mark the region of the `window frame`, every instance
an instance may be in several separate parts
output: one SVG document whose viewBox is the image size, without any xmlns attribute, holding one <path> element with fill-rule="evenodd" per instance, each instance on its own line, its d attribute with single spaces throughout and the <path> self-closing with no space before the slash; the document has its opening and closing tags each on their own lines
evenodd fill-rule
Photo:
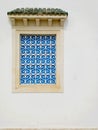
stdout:
<svg viewBox="0 0 98 130">
<path fill-rule="evenodd" d="M 41 28 L 37 27 L 34 28 L 30 27 L 13 27 L 12 36 L 13 40 L 12 41 L 12 47 L 13 63 L 12 80 L 12 84 L 13 88 L 12 91 L 15 92 L 63 92 L 64 90 L 64 85 L 63 87 L 64 83 L 63 83 L 64 81 L 64 50 L 63 52 L 64 48 L 64 43 L 63 39 L 64 31 L 62 27 L 39 27 Z M 19 77 L 20 79 L 19 72 L 19 65 L 20 59 L 19 55 L 20 41 L 20 34 L 56 34 L 56 83 L 55 85 L 51 84 L 30 84 L 20 85 L 20 82 Z"/>
</svg>

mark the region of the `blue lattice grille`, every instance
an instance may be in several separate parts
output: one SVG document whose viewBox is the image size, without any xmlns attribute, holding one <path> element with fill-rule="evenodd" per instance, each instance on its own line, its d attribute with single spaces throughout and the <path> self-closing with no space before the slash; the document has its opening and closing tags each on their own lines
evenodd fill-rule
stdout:
<svg viewBox="0 0 98 130">
<path fill-rule="evenodd" d="M 21 34 L 20 37 L 20 70 L 20 84 L 56 84 L 56 35 L 29 35 Z"/>
</svg>

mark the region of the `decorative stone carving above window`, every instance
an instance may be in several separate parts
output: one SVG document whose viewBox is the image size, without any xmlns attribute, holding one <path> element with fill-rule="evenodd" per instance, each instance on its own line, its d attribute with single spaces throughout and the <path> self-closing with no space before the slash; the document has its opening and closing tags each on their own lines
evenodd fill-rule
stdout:
<svg viewBox="0 0 98 130">
<path fill-rule="evenodd" d="M 9 17 L 11 20 L 13 26 L 20 26 L 18 25 L 27 26 L 33 25 L 36 26 L 63 26 L 64 24 L 64 20 L 67 18 L 68 14 L 68 13 L 60 9 L 56 8 L 57 9 L 51 8 L 47 8 L 49 9 L 43 8 L 44 9 L 40 8 L 33 8 L 35 9 L 31 8 L 18 8 L 16 9 L 11 11 L 7 13 Z"/>
<path fill-rule="evenodd" d="M 13 85 L 12 83 L 13 88 L 13 92 L 63 92 L 64 88 L 64 34 L 63 36 L 64 30 L 64 22 L 68 15 L 68 13 L 67 12 L 60 9 L 48 8 L 49 9 L 43 8 L 23 8 L 19 9 L 19 8 L 6 13 L 11 21 L 12 27 L 13 36 L 12 34 L 13 65 Z"/>
</svg>

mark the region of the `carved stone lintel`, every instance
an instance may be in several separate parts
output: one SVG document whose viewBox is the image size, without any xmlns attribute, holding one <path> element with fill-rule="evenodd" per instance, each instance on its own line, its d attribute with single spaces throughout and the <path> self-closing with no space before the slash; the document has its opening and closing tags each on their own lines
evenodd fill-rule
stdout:
<svg viewBox="0 0 98 130">
<path fill-rule="evenodd" d="M 40 19 L 36 19 L 35 22 L 36 20 L 36 26 L 39 26 L 40 24 Z"/>
<path fill-rule="evenodd" d="M 48 26 L 52 26 L 52 19 L 48 19 Z"/>
<path fill-rule="evenodd" d="M 51 16 L 46 16 L 48 17 L 44 16 L 22 16 L 18 15 L 20 16 L 13 16 L 9 17 L 11 21 L 12 26 L 38 26 L 36 27 L 46 26 L 50 27 L 54 26 L 52 27 L 56 26 L 61 27 L 59 26 L 64 27 L 64 25 L 65 19 L 68 17 L 64 16 L 63 17 L 61 16 L 53 16 L 55 17 Z"/>
<path fill-rule="evenodd" d="M 12 26 L 15 26 L 15 20 L 16 19 L 12 18 L 11 19 Z"/>
<path fill-rule="evenodd" d="M 27 26 L 28 22 L 26 18 L 24 19 L 23 20 L 24 26 Z"/>
</svg>

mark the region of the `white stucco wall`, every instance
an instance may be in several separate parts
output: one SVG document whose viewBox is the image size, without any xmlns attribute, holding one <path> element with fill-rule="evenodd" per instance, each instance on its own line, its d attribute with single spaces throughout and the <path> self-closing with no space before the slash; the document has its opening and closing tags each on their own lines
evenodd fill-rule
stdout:
<svg viewBox="0 0 98 130">
<path fill-rule="evenodd" d="M 57 127 L 98 127 L 98 0 L 47 0 L 49 1 L 43 0 L 0 0 L 0 128 L 5 127 L 36 127 L 41 128 L 46 127 L 44 128 Z M 64 66 L 65 70 L 64 71 L 64 93 L 39 93 L 41 94 L 33 93 L 20 93 L 22 94 L 16 93 L 12 94 L 12 84 L 11 86 L 12 79 L 12 75 L 11 71 L 12 67 L 12 47 L 11 42 L 12 38 L 11 31 L 11 26 L 8 19 L 6 12 L 18 7 L 52 7 L 56 8 L 56 7 L 64 9 L 69 12 L 69 16 L 66 22 L 65 27 L 65 40 L 64 57 L 65 55 L 64 61 L 65 65 Z"/>
</svg>

